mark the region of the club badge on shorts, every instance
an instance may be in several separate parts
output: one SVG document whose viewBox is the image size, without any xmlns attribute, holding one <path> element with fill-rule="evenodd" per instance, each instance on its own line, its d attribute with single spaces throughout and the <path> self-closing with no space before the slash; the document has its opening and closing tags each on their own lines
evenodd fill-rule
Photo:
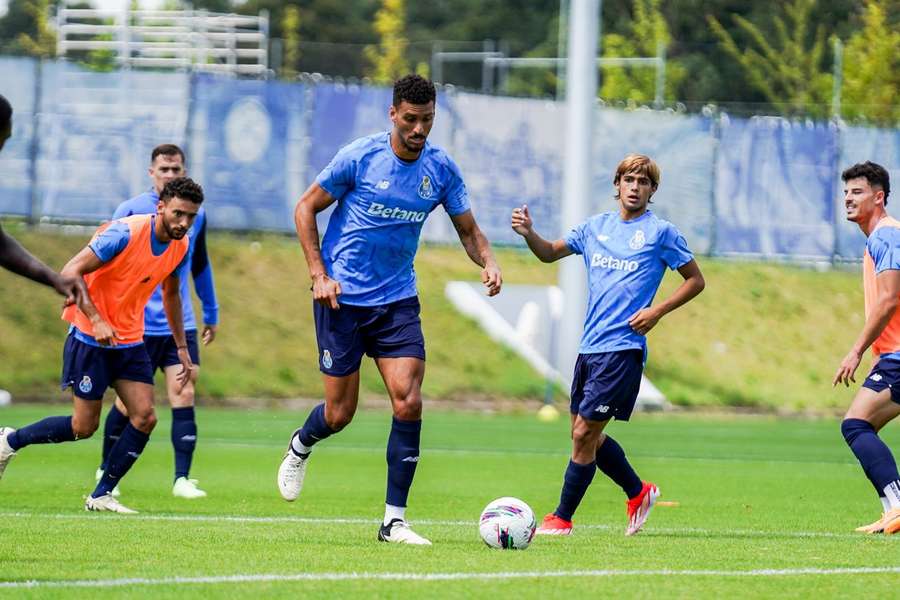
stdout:
<svg viewBox="0 0 900 600">
<path fill-rule="evenodd" d="M 322 364 L 324 368 L 329 369 L 332 367 L 333 363 L 332 357 L 329 350 L 325 349 L 322 356 Z"/>
<path fill-rule="evenodd" d="M 90 393 L 93 387 L 92 382 L 89 376 L 85 375 L 78 385 L 80 391 L 85 394 Z"/>
</svg>

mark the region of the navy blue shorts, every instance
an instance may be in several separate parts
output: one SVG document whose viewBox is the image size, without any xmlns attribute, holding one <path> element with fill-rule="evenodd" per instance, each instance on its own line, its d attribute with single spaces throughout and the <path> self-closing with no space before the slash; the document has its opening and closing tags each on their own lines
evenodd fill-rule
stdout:
<svg viewBox="0 0 900 600">
<path fill-rule="evenodd" d="M 415 296 L 384 305 L 371 307 L 343 305 L 336 311 L 314 302 L 314 315 L 319 355 L 320 370 L 327 375 L 339 377 L 355 373 L 360 367 L 363 353 L 373 358 L 390 357 L 412 357 L 425 360 L 424 339 L 421 328 L 419 297 Z"/>
<path fill-rule="evenodd" d="M 643 367 L 643 351 L 638 349 L 629 350 L 579 355 L 575 367 L 571 392 L 570 413 L 581 415 L 584 419 L 594 421 L 604 421 L 613 418 L 627 422 L 632 412 L 639 392 Z"/>
<path fill-rule="evenodd" d="M 61 383 L 62 390 L 72 386 L 74 395 L 80 398 L 90 400 L 101 400 L 106 389 L 119 379 L 153 384 L 153 369 L 144 344 L 123 348 L 113 348 L 92 346 L 75 338 L 74 333 L 70 333 L 66 340 L 64 347 Z"/>
<path fill-rule="evenodd" d="M 880 359 L 873 367 L 871 371 L 861 386 L 877 392 L 881 392 L 885 389 L 890 388 L 892 401 L 900 404 L 900 361 L 893 359 Z"/>
<path fill-rule="evenodd" d="M 157 369 L 162 370 L 169 366 L 181 364 L 177 354 L 177 348 L 173 334 L 160 336 L 154 335 L 144 335 L 144 342 L 149 356 L 154 374 Z M 185 332 L 188 351 L 192 361 L 196 365 L 200 365 L 199 353 L 196 330 L 189 330 Z"/>
</svg>

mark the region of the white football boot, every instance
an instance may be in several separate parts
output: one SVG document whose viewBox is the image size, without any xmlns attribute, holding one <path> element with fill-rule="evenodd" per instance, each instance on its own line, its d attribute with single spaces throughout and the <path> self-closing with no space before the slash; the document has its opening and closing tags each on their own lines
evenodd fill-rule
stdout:
<svg viewBox="0 0 900 600">
<path fill-rule="evenodd" d="M 87 511 L 100 511 L 112 512 L 122 514 L 138 514 L 138 511 L 133 510 L 122 505 L 110 492 L 97 498 L 90 496 L 86 498 L 84 506 Z"/>
<path fill-rule="evenodd" d="M 381 526 L 377 537 L 378 541 L 393 543 L 428 546 L 433 545 L 430 541 L 414 532 L 410 527 L 408 523 L 400 519 L 394 519 L 387 525 Z"/>
<path fill-rule="evenodd" d="M 306 469 L 309 458 L 309 454 L 304 458 L 297 456 L 289 447 L 279 467 L 277 479 L 280 494 L 285 500 L 290 501 L 296 500 L 302 489 Z"/>
<path fill-rule="evenodd" d="M 202 498 L 207 496 L 207 493 L 197 487 L 198 480 L 184 477 L 180 477 L 175 480 L 172 492 L 175 497 L 190 499 Z"/>
<path fill-rule="evenodd" d="M 1 478 L 8 464 L 16 454 L 10 446 L 7 440 L 8 436 L 16 431 L 15 429 L 8 427 L 0 427 L 0 478 Z"/>
</svg>

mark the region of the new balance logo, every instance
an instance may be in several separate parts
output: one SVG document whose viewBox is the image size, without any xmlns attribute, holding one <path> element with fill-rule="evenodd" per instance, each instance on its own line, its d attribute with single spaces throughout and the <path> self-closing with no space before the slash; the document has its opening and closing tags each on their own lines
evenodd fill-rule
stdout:
<svg viewBox="0 0 900 600">
<path fill-rule="evenodd" d="M 869 379 L 876 382 L 880 382 L 883 378 L 880 374 L 877 373 L 870 375 Z"/>
<path fill-rule="evenodd" d="M 424 222 L 427 216 L 426 211 L 411 211 L 395 207 L 387 207 L 380 203 L 374 202 L 368 207 L 367 214 L 369 215 L 418 223 Z"/>
<path fill-rule="evenodd" d="M 380 190 L 386 190 L 390 186 L 390 182 L 388 180 L 384 179 L 383 178 L 376 186 L 376 188 Z"/>
<path fill-rule="evenodd" d="M 408 462 L 417 463 L 419 460 L 419 456 L 409 456 L 405 458 L 400 462 Z"/>
<path fill-rule="evenodd" d="M 591 267 L 597 267 L 614 270 L 623 271 L 631 273 L 637 270 L 639 266 L 637 261 L 620 259 L 610 256 L 604 255 L 600 253 L 594 253 L 591 258 Z"/>
<path fill-rule="evenodd" d="M 595 412 L 605 413 L 609 411 L 609 406 L 605 405 L 603 405 L 595 409 Z"/>
</svg>

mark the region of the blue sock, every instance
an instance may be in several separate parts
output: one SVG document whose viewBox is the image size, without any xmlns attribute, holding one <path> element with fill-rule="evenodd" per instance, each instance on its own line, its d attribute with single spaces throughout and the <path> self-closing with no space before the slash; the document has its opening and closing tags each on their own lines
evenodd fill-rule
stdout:
<svg viewBox="0 0 900 600">
<path fill-rule="evenodd" d="M 325 406 L 324 403 L 316 406 L 310 413 L 302 428 L 295 433 L 299 438 L 300 442 L 306 446 L 311 447 L 317 442 L 325 439 L 336 432 L 327 425 L 325 418 Z M 297 453 L 292 447 L 292 452 Z"/>
<path fill-rule="evenodd" d="M 58 416 L 47 418 L 19 429 L 7 437 L 10 447 L 15 451 L 32 444 L 42 444 L 75 441 L 75 436 L 72 427 L 72 416 Z"/>
<path fill-rule="evenodd" d="M 110 453 L 107 466 L 101 479 L 91 496 L 96 498 L 109 493 L 134 464 L 149 440 L 149 434 L 141 432 L 129 423 L 123 431 L 118 441 L 113 447 Z"/>
<path fill-rule="evenodd" d="M 607 435 L 604 441 L 597 450 L 596 457 L 596 465 L 602 472 L 623 489 L 628 498 L 633 498 L 641 492 L 643 486 L 642 482 L 627 460 L 623 448 L 612 438 Z"/>
<path fill-rule="evenodd" d="M 182 477 L 188 478 L 197 439 L 197 428 L 194 407 L 172 408 L 172 418 L 171 439 L 174 450 L 175 464 L 175 479 Z"/>
<path fill-rule="evenodd" d="M 104 433 L 102 451 L 102 460 L 100 468 L 105 471 L 110 451 L 118 440 L 122 432 L 128 423 L 128 417 L 118 410 L 114 403 L 108 414 L 104 426 Z"/>
<path fill-rule="evenodd" d="M 419 458 L 420 440 L 422 421 L 402 421 L 394 417 L 387 445 L 386 457 L 388 468 L 386 503 L 393 506 L 406 507 L 409 490 L 412 484 Z"/>
<path fill-rule="evenodd" d="M 566 521 L 570 521 L 594 477 L 596 466 L 594 462 L 587 464 L 578 464 L 570 459 L 565 475 L 559 505 L 553 513 Z"/>
<path fill-rule="evenodd" d="M 897 466 L 890 450 L 879 437 L 870 423 L 861 419 L 845 419 L 841 425 L 841 430 L 847 443 L 859 461 L 865 473 L 875 488 L 879 496 L 884 496 L 884 488 L 892 482 L 900 479 Z"/>
</svg>

